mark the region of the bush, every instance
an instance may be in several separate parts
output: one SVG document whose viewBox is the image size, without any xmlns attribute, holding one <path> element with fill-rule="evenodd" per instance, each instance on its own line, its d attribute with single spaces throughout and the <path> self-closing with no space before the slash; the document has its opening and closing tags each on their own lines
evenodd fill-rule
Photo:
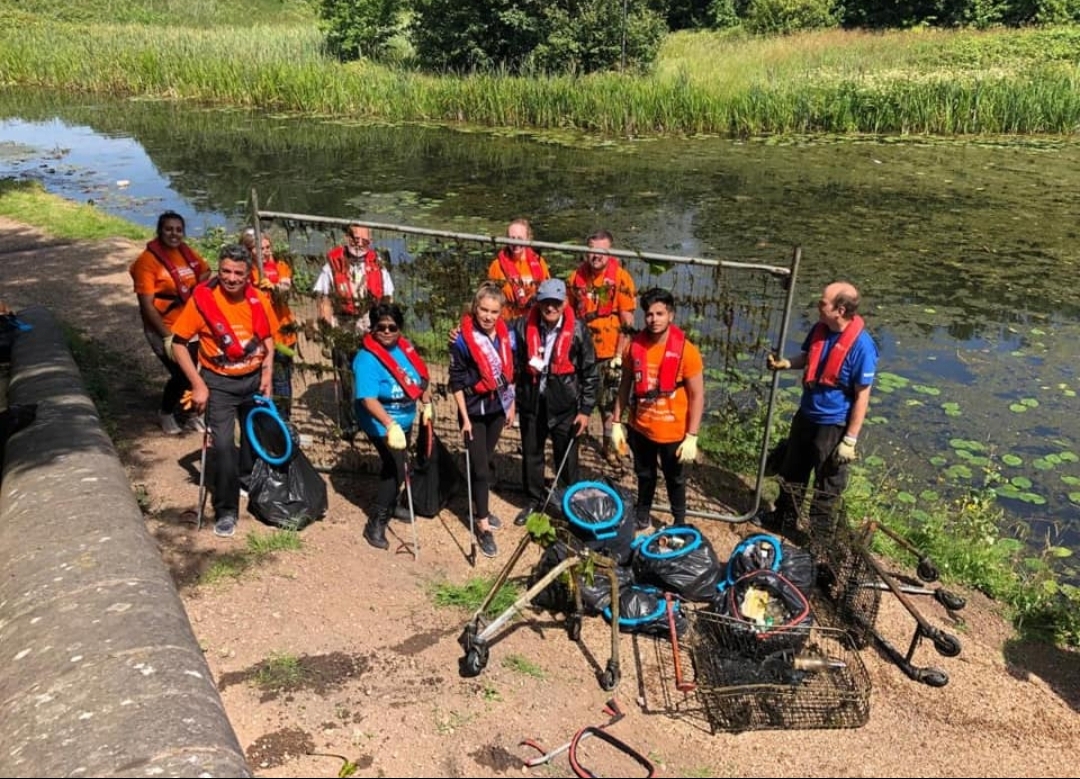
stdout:
<svg viewBox="0 0 1080 779">
<path fill-rule="evenodd" d="M 710 4 L 708 13 L 710 26 L 715 29 L 725 29 L 738 26 L 740 22 L 735 0 L 713 0 Z"/>
<path fill-rule="evenodd" d="M 745 11 L 744 25 L 748 31 L 757 34 L 787 34 L 803 30 L 819 29 L 834 26 L 838 23 L 838 16 L 833 0 L 750 0 Z"/>
<path fill-rule="evenodd" d="M 404 0 L 318 0 L 318 11 L 328 52 L 333 56 L 344 62 L 366 58 L 376 60 L 381 59 L 386 51 L 388 42 L 398 31 L 400 14 Z"/>
<path fill-rule="evenodd" d="M 528 62 L 533 68 L 547 72 L 564 72 L 587 73 L 608 70 L 644 70 L 654 62 L 667 27 L 662 17 L 648 8 L 643 0 L 631 0 L 627 7 L 628 12 L 624 19 L 622 5 L 605 0 L 586 0 L 580 3 L 551 5 L 544 9 L 545 38 L 532 52 Z"/>
</svg>

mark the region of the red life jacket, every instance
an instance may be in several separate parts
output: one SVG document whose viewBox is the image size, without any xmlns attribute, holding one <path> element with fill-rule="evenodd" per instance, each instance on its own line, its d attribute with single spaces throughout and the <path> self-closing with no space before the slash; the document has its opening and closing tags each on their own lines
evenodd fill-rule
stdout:
<svg viewBox="0 0 1080 779">
<path fill-rule="evenodd" d="M 345 246 L 338 246 L 328 252 L 328 258 L 333 274 L 334 287 L 339 303 L 341 312 L 348 315 L 359 315 L 350 272 L 351 258 L 346 257 Z M 382 270 L 377 253 L 372 249 L 368 249 L 363 256 L 365 283 L 368 293 L 377 301 L 383 297 L 383 287 Z"/>
<path fill-rule="evenodd" d="M 514 304 L 520 309 L 527 305 L 529 298 L 522 276 L 512 255 L 511 249 L 504 247 L 500 252 L 498 256 L 500 267 L 506 279 L 510 283 L 514 298 Z M 533 281 L 537 284 L 544 279 L 544 272 L 540 261 L 540 257 L 531 247 L 524 247 L 525 255 Z"/>
<path fill-rule="evenodd" d="M 570 280 L 570 284 L 574 288 L 578 314 L 584 321 L 589 322 L 597 318 L 604 318 L 609 316 L 613 313 L 616 296 L 617 274 L 620 267 L 617 258 L 609 256 L 604 271 L 603 293 L 595 293 L 595 287 L 585 273 L 588 261 L 575 270 Z M 586 312 L 586 304 L 592 294 L 597 294 L 597 308 L 592 312 Z M 589 266 L 588 271 L 592 272 Z"/>
<path fill-rule="evenodd" d="M 169 274 L 178 292 L 174 295 L 166 293 L 158 293 L 154 295 L 155 299 L 159 299 L 172 301 L 162 313 L 167 313 L 174 308 L 185 303 L 190 296 L 195 285 L 199 283 L 198 276 L 200 264 L 194 253 L 186 243 L 182 242 L 177 246 L 178 250 L 193 273 L 194 283 L 189 286 L 183 282 L 178 269 L 168 258 L 166 247 L 161 242 L 156 238 L 146 243 L 146 248 L 165 268 Z"/>
<path fill-rule="evenodd" d="M 219 280 L 215 278 L 196 286 L 193 292 L 195 305 L 209 326 L 215 340 L 228 362 L 240 362 L 259 347 L 265 339 L 271 336 L 269 321 L 256 288 L 248 282 L 244 289 L 244 296 L 251 307 L 253 336 L 246 347 L 242 346 L 236 336 L 231 325 L 225 317 L 213 296 L 213 291 L 219 284 Z"/>
<path fill-rule="evenodd" d="M 263 262 L 262 265 L 262 273 L 264 278 L 265 278 L 275 285 L 279 283 L 280 279 L 280 274 L 276 260 L 271 259 Z"/>
<path fill-rule="evenodd" d="M 820 363 L 829 329 L 824 323 L 818 322 L 812 330 L 809 339 L 809 349 L 803 376 L 804 386 L 811 387 L 818 384 L 829 387 L 838 387 L 840 373 L 845 359 L 850 349 L 864 329 L 864 321 L 861 316 L 855 315 L 852 320 L 839 336 L 830 349 L 822 369 Z"/>
<path fill-rule="evenodd" d="M 415 401 L 422 395 L 429 382 L 429 374 L 427 366 L 419 354 L 410 342 L 402 336 L 398 338 L 398 345 L 421 378 L 419 385 L 392 355 L 369 333 L 364 336 L 362 343 L 363 347 L 374 355 L 384 367 L 388 370 L 410 399 Z"/>
<path fill-rule="evenodd" d="M 499 353 L 502 364 L 502 371 L 499 377 L 495 376 L 486 354 L 476 342 L 474 335 L 476 331 L 473 315 L 466 315 L 461 322 L 462 335 L 469 353 L 479 370 L 481 378 L 473 388 L 476 393 L 485 394 L 493 392 L 513 381 L 513 357 L 508 328 L 504 320 L 500 318 L 495 324 L 495 332 L 499 342 Z"/>
<path fill-rule="evenodd" d="M 569 359 L 569 355 L 573 340 L 575 321 L 573 310 L 567 306 L 564 310 L 562 327 L 556 338 L 554 352 L 549 361 L 548 369 L 551 374 L 562 375 L 574 373 L 576 369 Z M 540 330 L 540 310 L 535 304 L 530 310 L 525 330 L 529 371 L 535 382 L 541 373 L 532 364 L 532 358 L 542 357 L 544 345 Z"/>
<path fill-rule="evenodd" d="M 678 375 L 686 340 L 684 332 L 675 325 L 669 325 L 664 354 L 658 372 L 658 383 L 655 389 L 649 389 L 649 373 L 647 359 L 647 352 L 650 345 L 647 333 L 641 332 L 634 336 L 631 342 L 630 351 L 634 374 L 634 397 L 639 399 L 654 400 L 661 396 L 673 394 L 682 383 L 676 380 Z"/>
</svg>

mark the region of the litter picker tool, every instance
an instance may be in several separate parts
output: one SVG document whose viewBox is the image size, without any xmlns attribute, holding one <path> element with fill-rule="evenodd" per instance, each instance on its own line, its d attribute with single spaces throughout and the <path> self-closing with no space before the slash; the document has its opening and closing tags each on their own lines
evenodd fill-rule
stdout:
<svg viewBox="0 0 1080 779">
<path fill-rule="evenodd" d="M 469 518 L 469 530 L 471 546 L 468 561 L 471 567 L 475 568 L 477 560 L 477 548 L 475 532 L 475 521 L 473 505 L 472 475 L 469 445 L 471 437 L 471 431 L 464 440 L 465 450 L 465 454 L 468 510 Z"/>
<path fill-rule="evenodd" d="M 416 525 L 416 515 L 414 506 L 411 482 L 411 472 L 412 465 L 409 459 L 408 452 L 406 451 L 404 467 L 406 493 L 409 511 L 412 536 L 412 553 L 415 561 L 419 561 L 419 548 Z M 402 547 L 406 546 L 403 542 Z"/>
</svg>

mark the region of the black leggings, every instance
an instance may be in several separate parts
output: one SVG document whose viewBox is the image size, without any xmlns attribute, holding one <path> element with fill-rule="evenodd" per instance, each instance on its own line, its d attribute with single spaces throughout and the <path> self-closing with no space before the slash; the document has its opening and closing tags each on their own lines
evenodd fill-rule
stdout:
<svg viewBox="0 0 1080 779">
<path fill-rule="evenodd" d="M 634 468 L 638 483 L 637 507 L 647 509 L 652 506 L 657 484 L 658 461 L 664 476 L 675 525 L 684 524 L 687 510 L 686 501 L 686 479 L 683 464 L 679 462 L 676 453 L 682 442 L 658 443 L 653 441 L 631 427 L 628 431 L 628 442 L 633 454 Z"/>
<path fill-rule="evenodd" d="M 467 444 L 470 459 L 473 501 L 475 505 L 475 519 L 486 519 L 489 515 L 489 501 L 491 485 L 495 482 L 494 464 L 495 460 L 495 450 L 506 422 L 506 415 L 500 411 L 486 416 L 469 418 L 472 425 L 472 438 Z"/>
<path fill-rule="evenodd" d="M 144 330 L 146 338 L 150 345 L 152 350 L 169 373 L 169 378 L 166 383 L 162 394 L 160 410 L 161 414 L 174 413 L 180 410 L 178 406 L 182 395 L 191 388 L 190 383 L 177 363 L 165 355 L 164 350 L 163 338 L 155 332 L 150 330 Z M 197 364 L 198 341 L 189 343 L 187 348 L 195 364 Z"/>
<path fill-rule="evenodd" d="M 389 448 L 386 437 L 376 437 L 368 435 L 381 459 L 381 467 L 379 475 L 379 482 L 375 499 L 375 513 L 382 511 L 387 512 L 387 519 L 391 515 L 397 503 L 399 494 L 405 479 L 406 455 L 407 448 L 400 450 Z M 407 442 L 410 437 L 411 428 L 406 431 Z"/>
</svg>

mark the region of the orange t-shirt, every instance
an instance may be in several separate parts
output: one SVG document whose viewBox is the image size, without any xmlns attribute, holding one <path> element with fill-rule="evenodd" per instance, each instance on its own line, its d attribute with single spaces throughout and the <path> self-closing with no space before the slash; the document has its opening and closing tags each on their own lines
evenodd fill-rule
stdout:
<svg viewBox="0 0 1080 779">
<path fill-rule="evenodd" d="M 596 356 L 598 360 L 609 359 L 615 356 L 621 325 L 619 314 L 623 312 L 634 312 L 636 305 L 636 294 L 634 282 L 628 272 L 621 265 L 616 272 L 615 287 L 608 286 L 604 271 L 599 272 L 591 280 L 579 269 L 589 285 L 584 295 L 584 301 L 580 300 L 577 287 L 567 282 L 567 289 L 571 304 L 578 313 L 590 314 L 614 297 L 611 314 L 605 317 L 597 317 L 586 322 L 593 336 Z"/>
<path fill-rule="evenodd" d="M 166 295 L 177 295 L 177 289 L 172 277 L 166 267 L 148 250 L 144 250 L 132 264 L 128 270 L 134 281 L 134 290 L 135 294 Z M 202 276 L 210 271 L 209 265 L 194 249 L 190 249 L 197 261 L 196 267 L 190 267 L 179 250 L 165 247 L 166 258 L 174 265 L 182 282 L 193 288 Z M 183 305 L 179 300 L 155 299 L 153 304 L 161 314 L 166 327 L 170 327 L 179 316 Z"/>
<path fill-rule="evenodd" d="M 662 396 L 650 401 L 631 398 L 630 426 L 656 443 L 669 443 L 680 442 L 685 438 L 689 403 L 685 386 L 678 386 L 672 396 Z M 699 350 L 687 340 L 684 345 L 682 359 L 676 377 L 678 383 L 703 373 L 703 361 Z M 650 346 L 646 353 L 648 372 L 648 386 L 650 390 L 657 388 L 659 368 L 665 349 L 664 343 L 659 342 Z M 629 346 L 623 356 L 625 365 L 632 363 Z"/>
<path fill-rule="evenodd" d="M 204 368 L 226 376 L 243 376 L 260 369 L 267 352 L 263 343 L 236 363 L 227 361 L 209 325 L 192 298 L 188 300 L 171 329 L 178 339 L 189 341 L 195 336 L 199 336 L 198 360 Z M 253 321 L 251 305 L 244 299 L 234 303 L 226 298 L 219 286 L 213 290 L 214 299 L 224 318 L 230 325 L 239 343 L 246 348 L 253 337 Z M 280 326 L 266 295 L 259 291 L 259 296 L 267 315 L 272 333 Z"/>
<path fill-rule="evenodd" d="M 282 328 L 295 323 L 296 319 L 283 294 L 275 295 L 260 288 L 260 291 L 265 292 L 273 308 L 278 324 L 274 331 L 274 339 L 276 343 L 289 347 L 294 346 L 299 339 L 295 331 L 281 332 Z M 279 282 L 285 280 L 292 280 L 293 276 L 290 264 L 281 260 L 275 260 L 279 278 Z M 253 266 L 251 280 L 252 284 L 257 285 L 259 281 L 257 271 Z"/>
<path fill-rule="evenodd" d="M 525 290 L 527 303 L 524 307 L 517 307 L 513 284 L 506 278 L 498 258 L 493 261 L 489 267 L 488 276 L 490 281 L 502 282 L 503 291 L 506 301 L 502 310 L 503 319 L 510 320 L 527 314 L 540 282 L 551 277 L 550 270 L 546 261 L 543 257 L 539 257 L 539 262 L 542 272 L 542 279 L 533 279 L 530 265 L 527 259 L 515 260 L 515 264 L 522 280 L 522 286 Z"/>
</svg>

